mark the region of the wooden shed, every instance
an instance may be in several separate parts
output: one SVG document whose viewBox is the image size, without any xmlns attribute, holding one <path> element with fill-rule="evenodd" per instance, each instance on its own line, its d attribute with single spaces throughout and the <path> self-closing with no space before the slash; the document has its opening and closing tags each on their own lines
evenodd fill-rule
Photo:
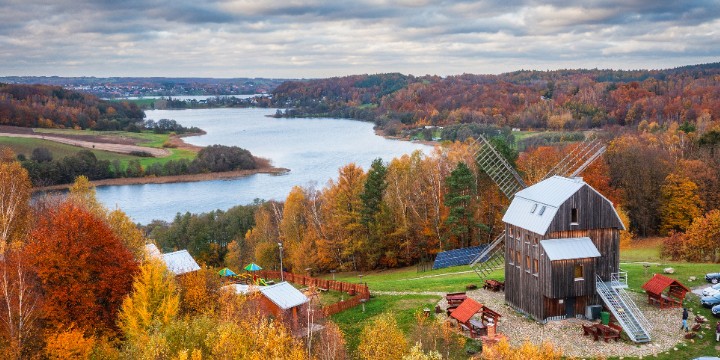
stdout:
<svg viewBox="0 0 720 360">
<path fill-rule="evenodd" d="M 298 326 L 298 319 L 310 300 L 304 294 L 287 282 L 283 282 L 270 286 L 265 286 L 258 288 L 262 295 L 259 299 L 259 309 L 266 314 L 271 315 L 277 318 L 281 318 L 293 329 Z"/>
<path fill-rule="evenodd" d="M 610 281 L 611 275 L 619 271 L 619 233 L 624 227 L 612 203 L 580 178 L 568 178 L 554 176 L 516 193 L 503 219 L 505 223 L 505 300 L 509 305 L 541 322 L 584 314 L 586 306 L 602 303 L 596 293 L 596 275 L 605 281 Z"/>
<path fill-rule="evenodd" d="M 678 281 L 660 274 L 655 274 L 651 279 L 642 286 L 648 296 L 648 303 L 651 304 L 657 305 L 661 308 L 671 308 L 682 307 L 682 303 L 687 293 L 691 291 L 690 289 L 682 284 Z"/>
</svg>

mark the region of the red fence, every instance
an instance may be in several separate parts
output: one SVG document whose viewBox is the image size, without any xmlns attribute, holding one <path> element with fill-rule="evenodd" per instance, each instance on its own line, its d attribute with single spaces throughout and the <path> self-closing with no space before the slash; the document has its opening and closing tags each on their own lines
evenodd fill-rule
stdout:
<svg viewBox="0 0 720 360">
<path fill-rule="evenodd" d="M 356 295 L 346 301 L 341 301 L 337 303 L 323 307 L 323 312 L 328 316 L 348 309 L 358 305 L 363 301 L 369 299 L 370 293 L 366 284 L 356 284 L 333 280 L 316 278 L 285 272 L 283 274 L 284 280 L 290 282 L 307 286 L 313 286 L 319 289 L 339 291 L 346 292 L 350 295 Z M 272 271 L 262 270 L 259 275 L 266 279 L 280 279 L 280 271 Z"/>
</svg>

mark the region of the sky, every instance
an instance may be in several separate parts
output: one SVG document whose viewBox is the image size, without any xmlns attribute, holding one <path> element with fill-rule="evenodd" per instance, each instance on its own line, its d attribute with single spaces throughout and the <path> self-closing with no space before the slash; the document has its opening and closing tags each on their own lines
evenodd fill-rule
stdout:
<svg viewBox="0 0 720 360">
<path fill-rule="evenodd" d="M 113 76 L 319 78 L 356 74 L 397 72 L 416 75 L 496 74 L 523 69 L 546 70 L 578 68 L 625 69 L 659 69 L 720 61 L 720 0 L 627 0 L 591 1 L 569 0 L 547 1 L 514 0 L 446 1 L 398 0 L 304 1 L 288 0 L 0 0 L 0 76 Z"/>
</svg>

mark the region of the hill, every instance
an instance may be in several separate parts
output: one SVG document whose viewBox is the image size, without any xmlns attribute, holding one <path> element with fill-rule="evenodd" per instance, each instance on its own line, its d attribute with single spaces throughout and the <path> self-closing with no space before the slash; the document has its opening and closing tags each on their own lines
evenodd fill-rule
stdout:
<svg viewBox="0 0 720 360">
<path fill-rule="evenodd" d="M 662 126 L 672 122 L 681 123 L 694 123 L 699 117 L 720 115 L 720 62 L 662 70 L 636 70 L 630 71 L 590 69 L 543 71 L 520 71 L 497 75 L 479 75 L 467 74 L 445 77 L 392 74 L 357 75 L 334 78 L 286 82 L 276 88 L 273 94 L 273 105 L 286 110 L 276 116 L 328 116 L 372 120 L 389 135 L 411 135 L 413 130 L 426 126 L 458 126 L 471 123 L 503 127 L 568 130 L 595 128 L 611 125 L 636 126 L 641 121 L 655 122 Z"/>
</svg>

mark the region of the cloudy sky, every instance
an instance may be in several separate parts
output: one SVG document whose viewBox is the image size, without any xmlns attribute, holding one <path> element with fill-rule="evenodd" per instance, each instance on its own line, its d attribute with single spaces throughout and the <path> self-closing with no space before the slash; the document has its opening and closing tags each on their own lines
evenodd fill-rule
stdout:
<svg viewBox="0 0 720 360">
<path fill-rule="evenodd" d="M 0 75 L 231 77 L 311 78 L 365 73 L 398 72 L 417 75 L 489 74 L 525 69 L 594 68 L 634 69 L 653 69 L 720 61 L 720 0 L 626 0 L 592 1 L 569 0 L 549 1 L 513 0 L 449 1 L 399 0 L 331 0 L 327 1 L 293 0 L 0 0 Z"/>
</svg>

